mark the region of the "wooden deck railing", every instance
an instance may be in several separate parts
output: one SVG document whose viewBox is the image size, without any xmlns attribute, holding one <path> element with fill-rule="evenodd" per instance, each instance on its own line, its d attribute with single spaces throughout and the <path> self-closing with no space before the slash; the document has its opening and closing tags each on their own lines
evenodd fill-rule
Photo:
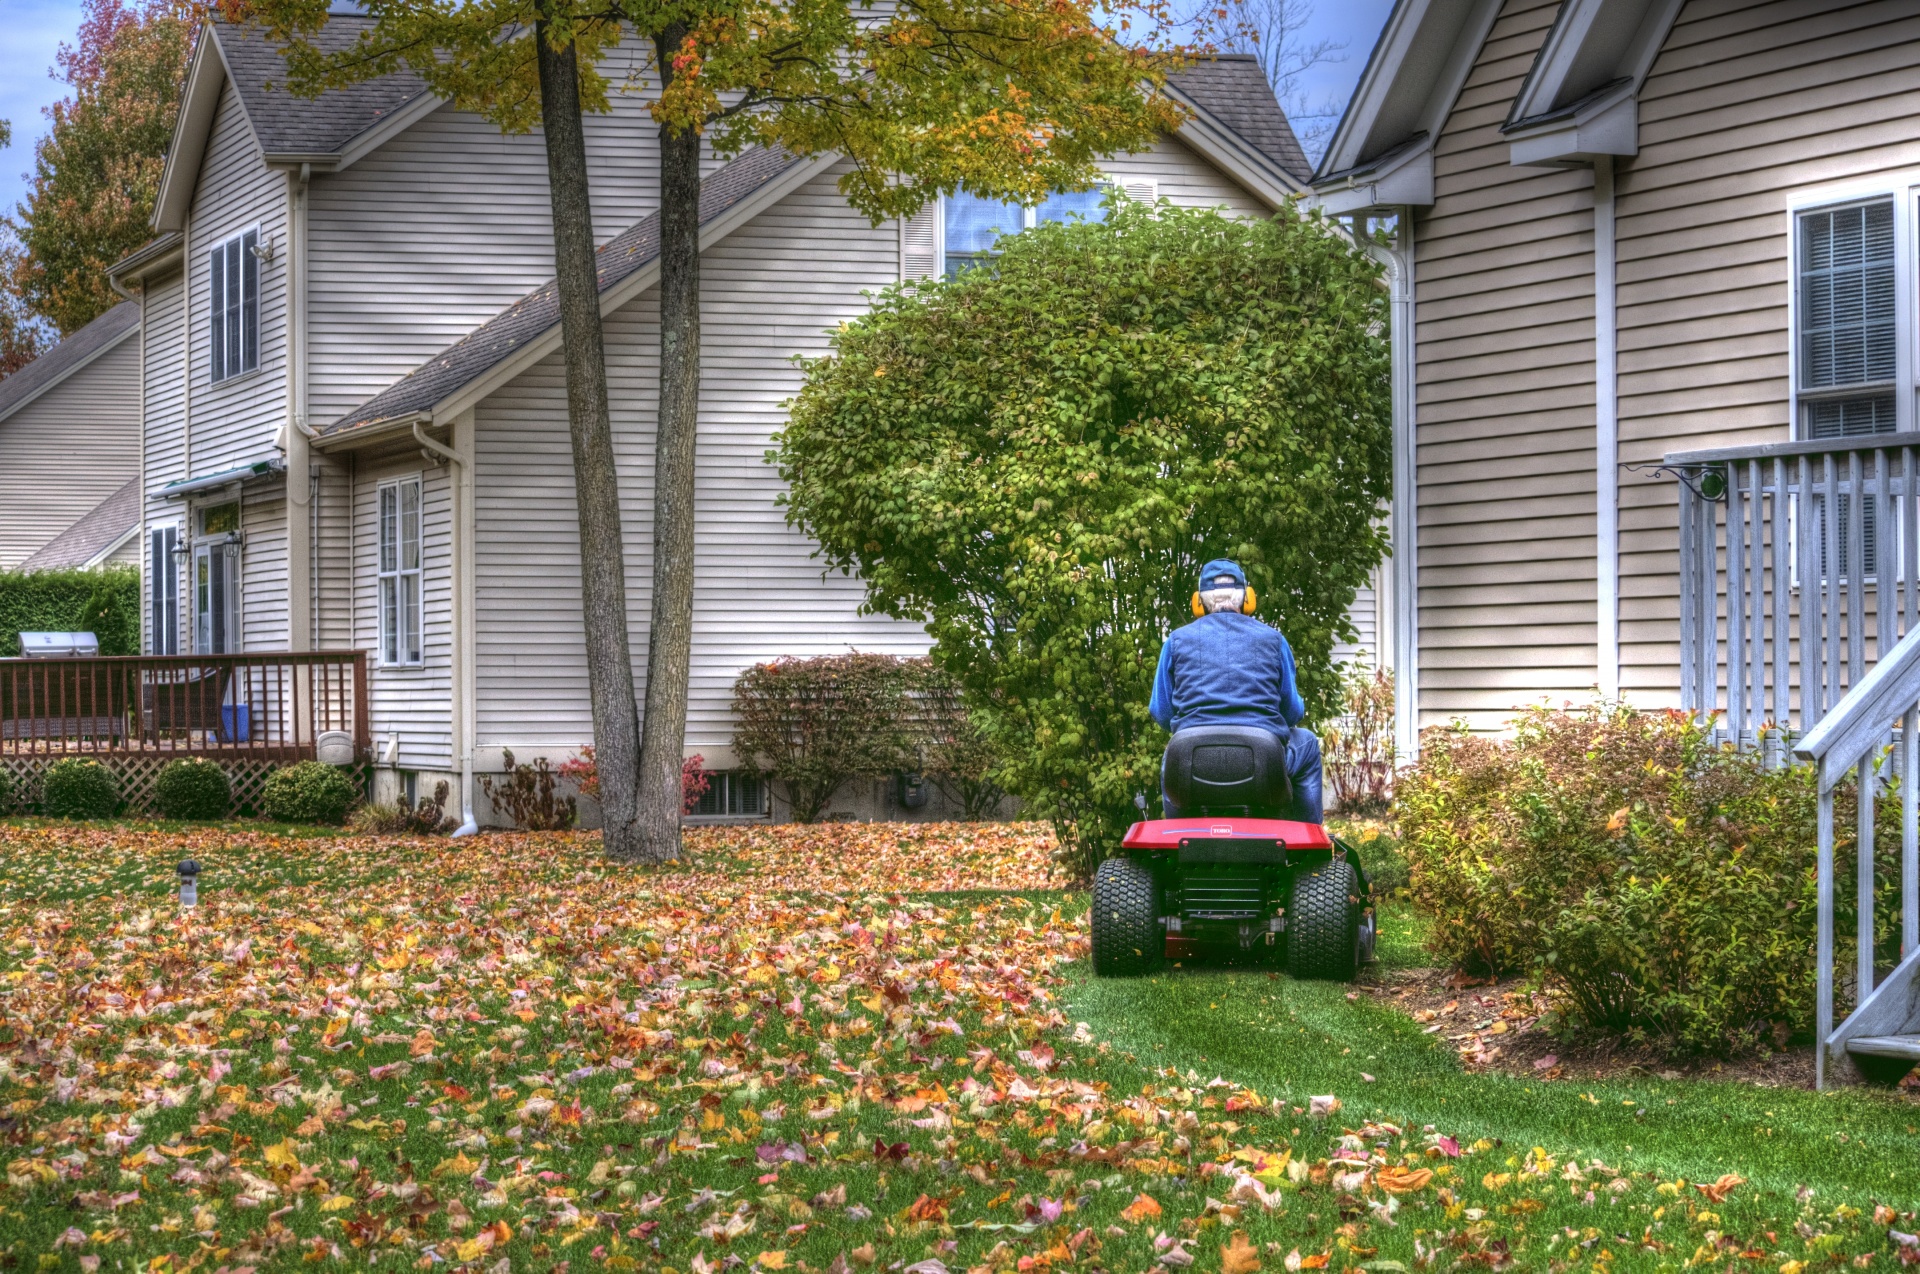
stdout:
<svg viewBox="0 0 1920 1274">
<path fill-rule="evenodd" d="M 313 759 L 319 735 L 335 730 L 351 736 L 357 757 L 365 757 L 370 750 L 365 653 L 350 651 L 49 659 L 0 659 L 0 756 L 167 754 L 281 761 Z"/>
</svg>

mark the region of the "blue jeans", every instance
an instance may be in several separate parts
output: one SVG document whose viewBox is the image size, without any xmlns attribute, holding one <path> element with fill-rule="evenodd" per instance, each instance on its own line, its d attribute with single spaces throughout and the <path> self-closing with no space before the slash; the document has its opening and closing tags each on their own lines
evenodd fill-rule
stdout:
<svg viewBox="0 0 1920 1274">
<path fill-rule="evenodd" d="M 1293 802 L 1289 817 L 1295 821 L 1317 824 L 1324 822 L 1322 787 L 1323 770 L 1320 744 L 1316 735 L 1307 729 L 1297 727 L 1280 734 L 1287 755 L 1287 767 L 1292 786 Z M 1164 818 L 1178 818 L 1184 815 L 1163 790 Z"/>
</svg>

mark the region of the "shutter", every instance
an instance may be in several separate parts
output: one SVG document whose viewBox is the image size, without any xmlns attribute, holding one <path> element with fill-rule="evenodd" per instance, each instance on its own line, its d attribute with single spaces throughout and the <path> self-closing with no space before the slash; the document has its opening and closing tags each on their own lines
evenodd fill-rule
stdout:
<svg viewBox="0 0 1920 1274">
<path fill-rule="evenodd" d="M 257 245 L 257 233 L 249 231 L 242 238 L 239 251 L 243 284 L 241 292 L 239 324 L 241 332 L 239 365 L 241 370 L 252 370 L 258 366 L 258 322 L 259 260 L 255 252 Z"/>
<path fill-rule="evenodd" d="M 901 276 L 903 280 L 924 279 L 939 274 L 939 239 L 941 204 L 937 198 L 901 223 Z"/>
<path fill-rule="evenodd" d="M 225 253 L 223 247 L 216 247 L 210 252 L 209 321 L 210 374 L 211 380 L 218 381 L 227 376 L 225 356 Z"/>
<path fill-rule="evenodd" d="M 1121 190 L 1128 199 L 1137 202 L 1152 204 L 1158 199 L 1157 180 L 1150 178 L 1125 178 L 1118 181 Z"/>
</svg>

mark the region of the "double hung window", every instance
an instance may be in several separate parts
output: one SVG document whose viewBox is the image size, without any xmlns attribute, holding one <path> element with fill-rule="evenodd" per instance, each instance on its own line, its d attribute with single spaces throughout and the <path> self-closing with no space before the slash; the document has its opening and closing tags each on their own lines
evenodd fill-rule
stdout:
<svg viewBox="0 0 1920 1274">
<path fill-rule="evenodd" d="M 211 380 L 216 383 L 256 369 L 259 361 L 259 282 L 258 231 L 250 229 L 212 248 L 209 255 L 209 340 Z"/>
<path fill-rule="evenodd" d="M 179 540 L 179 529 L 173 525 L 151 529 L 149 559 L 150 623 L 149 650 L 154 655 L 173 655 L 179 653 L 179 566 L 175 558 Z"/>
<path fill-rule="evenodd" d="M 378 488 L 378 580 L 380 655 L 383 666 L 410 666 L 422 663 L 422 552 L 421 481 L 418 476 L 382 483 Z"/>
</svg>

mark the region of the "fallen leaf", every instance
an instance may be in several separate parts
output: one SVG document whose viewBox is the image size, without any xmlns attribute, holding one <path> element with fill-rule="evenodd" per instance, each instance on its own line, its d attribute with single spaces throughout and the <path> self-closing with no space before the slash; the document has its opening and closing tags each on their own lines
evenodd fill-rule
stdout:
<svg viewBox="0 0 1920 1274">
<path fill-rule="evenodd" d="M 1221 1274 L 1251 1274 L 1261 1268 L 1261 1262 L 1257 1248 L 1250 1244 L 1245 1231 L 1235 1231 L 1229 1243 L 1222 1247 Z"/>
</svg>

